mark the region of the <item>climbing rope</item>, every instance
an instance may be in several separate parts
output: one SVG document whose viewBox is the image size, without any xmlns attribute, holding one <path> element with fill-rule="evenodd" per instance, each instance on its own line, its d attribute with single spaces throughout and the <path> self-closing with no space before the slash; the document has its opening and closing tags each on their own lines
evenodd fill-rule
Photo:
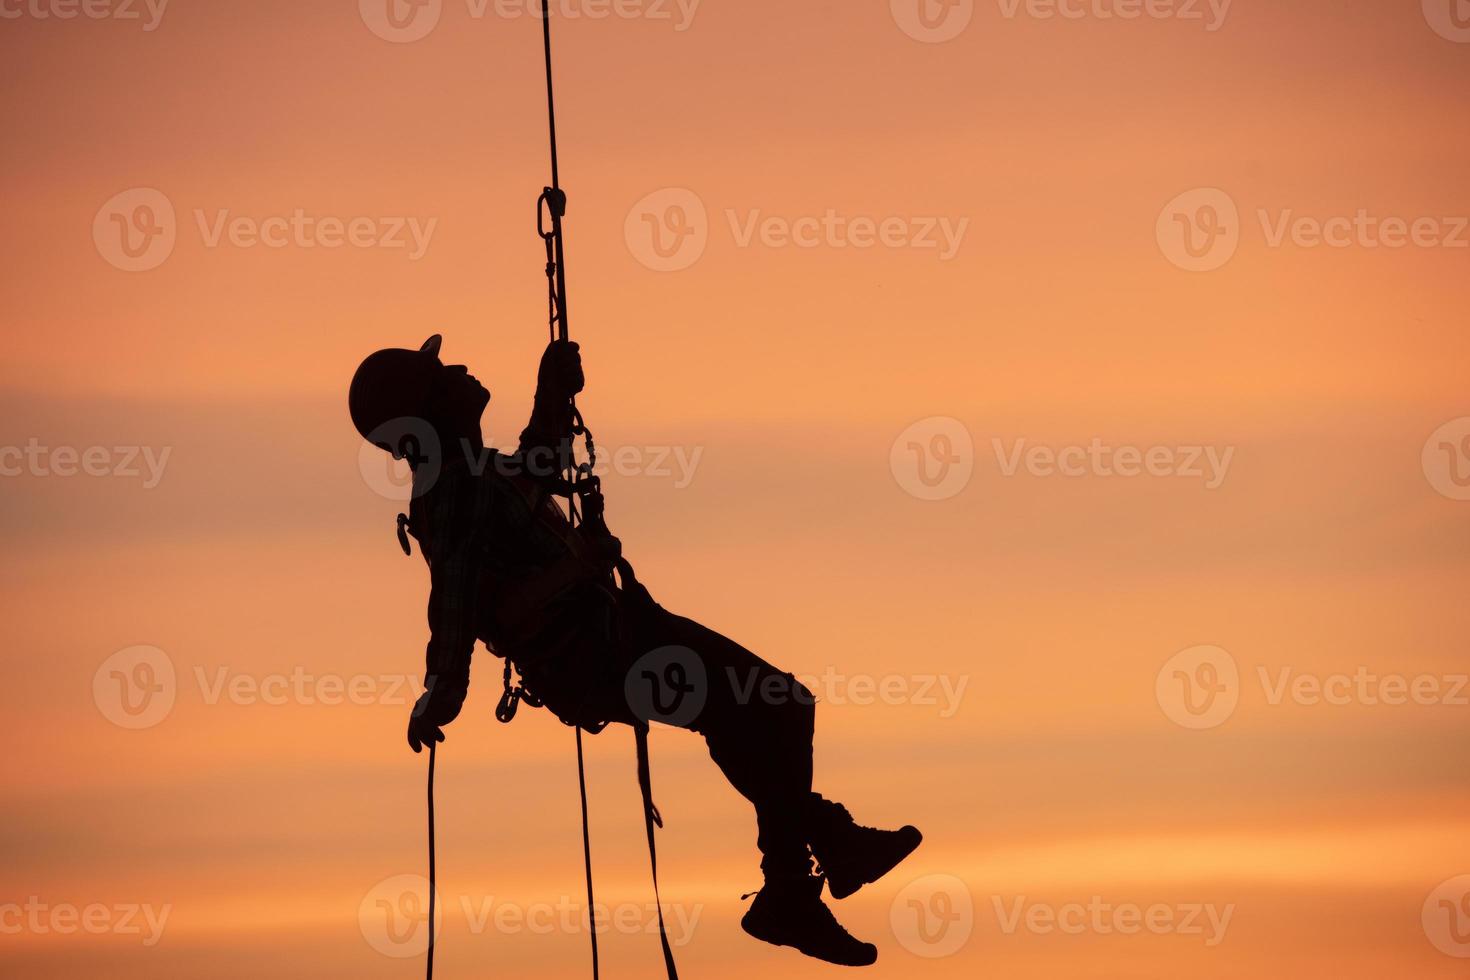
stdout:
<svg viewBox="0 0 1470 980">
<path fill-rule="evenodd" d="M 543 188 L 537 202 L 537 231 L 544 244 L 548 287 L 548 326 L 551 341 L 569 341 L 569 334 L 563 225 L 568 200 L 560 185 L 556 124 L 549 0 L 541 0 L 551 171 L 551 184 Z M 575 528 L 582 522 L 579 504 L 600 495 L 600 479 L 593 473 L 597 459 L 594 436 L 585 423 L 573 396 L 570 400 L 573 439 L 583 439 L 586 459 L 578 464 L 573 453 L 559 462 L 570 523 Z M 652 799 L 647 725 L 635 726 L 638 778 L 641 791 L 657 909 L 661 949 L 669 980 L 678 980 L 677 969 L 667 935 L 658 886 L 655 829 L 664 823 Z M 600 963 L 591 857 L 590 827 L 583 734 L 580 724 L 575 730 L 589 932 L 592 955 L 593 980 L 600 980 Z M 434 800 L 435 746 L 431 741 L 428 778 L 429 908 L 428 980 L 433 978 L 435 901 L 437 889 Z M 521 700 L 538 708 L 541 703 L 520 685 L 513 686 L 511 666 L 507 660 L 504 678 L 505 693 L 495 714 L 502 723 L 510 723 Z"/>
<path fill-rule="evenodd" d="M 429 755 L 427 787 L 428 821 L 429 882 L 428 915 L 427 980 L 432 980 L 435 948 L 435 926 L 437 879 L 437 864 L 436 857 L 434 783 L 436 756 L 436 743 L 431 739 L 429 743 Z"/>
</svg>

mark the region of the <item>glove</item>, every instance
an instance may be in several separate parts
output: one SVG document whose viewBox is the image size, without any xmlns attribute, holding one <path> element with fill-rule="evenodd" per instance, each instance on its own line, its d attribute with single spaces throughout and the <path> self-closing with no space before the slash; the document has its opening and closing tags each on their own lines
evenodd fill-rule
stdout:
<svg viewBox="0 0 1470 980">
<path fill-rule="evenodd" d="M 579 346 L 576 342 L 556 340 L 550 343 L 543 355 L 538 372 L 538 391 L 557 397 L 572 397 L 584 390 L 585 380 Z"/>
<path fill-rule="evenodd" d="M 415 753 L 421 753 L 423 746 L 444 742 L 445 738 L 442 728 L 457 718 L 463 705 L 466 691 L 462 689 L 455 691 L 448 686 L 436 683 L 437 678 L 430 678 L 425 693 L 418 699 L 411 712 L 407 733 L 408 743 Z"/>
</svg>

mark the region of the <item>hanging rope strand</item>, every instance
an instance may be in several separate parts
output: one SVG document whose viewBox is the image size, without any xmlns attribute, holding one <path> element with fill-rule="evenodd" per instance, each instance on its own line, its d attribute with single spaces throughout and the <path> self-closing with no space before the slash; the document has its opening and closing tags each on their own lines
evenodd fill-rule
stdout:
<svg viewBox="0 0 1470 980">
<path fill-rule="evenodd" d="M 542 14 L 549 127 L 552 186 L 554 190 L 560 190 L 555 111 L 551 43 L 549 0 L 542 0 Z"/>
<path fill-rule="evenodd" d="M 427 980 L 433 980 L 433 974 L 435 943 L 435 926 L 437 883 L 435 824 L 434 784 L 436 757 L 436 744 L 432 739 L 429 743 L 429 755 L 427 789 L 428 817 L 429 884 L 428 913 L 428 925 L 429 929 L 426 971 Z"/>
<path fill-rule="evenodd" d="M 551 185 L 543 190 L 538 206 L 538 229 L 546 248 L 549 306 L 549 330 L 552 340 L 568 341 L 569 335 L 564 245 L 562 220 L 566 212 L 566 197 L 560 186 L 555 106 L 549 0 L 541 0 L 551 172 Z M 576 730 L 576 742 L 588 919 L 592 958 L 593 980 L 600 980 L 600 964 L 590 838 L 590 828 L 582 731 L 579 726 Z M 571 407 L 575 435 L 586 436 L 589 455 L 595 452 L 591 437 L 572 398 Z M 569 521 L 576 527 L 580 518 L 574 490 L 567 495 Z M 568 459 L 566 477 L 574 487 L 581 472 L 574 459 Z M 547 212 L 550 218 L 549 230 L 542 218 Z"/>
<path fill-rule="evenodd" d="M 547 240 L 548 258 L 548 275 L 554 295 L 553 337 L 566 341 L 570 335 L 566 304 L 565 258 L 561 223 L 566 211 L 566 198 L 560 187 L 556 124 L 549 0 L 542 0 L 543 44 L 544 48 L 551 172 L 551 186 L 544 190 L 542 198 L 551 214 L 551 229 L 549 238 L 542 225 L 542 237 Z M 538 204 L 538 225 L 540 221 L 540 204 Z"/>
</svg>

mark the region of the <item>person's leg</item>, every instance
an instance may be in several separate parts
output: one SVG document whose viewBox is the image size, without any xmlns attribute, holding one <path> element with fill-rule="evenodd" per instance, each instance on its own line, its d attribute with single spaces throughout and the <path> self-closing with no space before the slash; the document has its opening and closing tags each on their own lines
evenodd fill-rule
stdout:
<svg viewBox="0 0 1470 980">
<path fill-rule="evenodd" d="M 640 625 L 631 664 L 642 675 L 630 678 L 628 687 L 636 702 L 635 713 L 653 720 L 685 727 L 704 735 L 711 756 L 734 788 L 753 804 L 757 816 L 759 845 L 765 875 L 808 875 L 811 869 L 809 821 L 811 817 L 815 699 L 792 675 L 778 670 L 732 640 L 696 622 L 659 610 Z"/>
<path fill-rule="evenodd" d="M 655 607 L 639 619 L 625 686 L 634 715 L 699 731 L 728 780 L 756 809 L 765 883 L 742 919 L 742 928 L 755 938 L 837 964 L 861 967 L 876 961 L 876 946 L 856 940 L 840 925 L 821 899 L 824 879 L 812 874 L 811 821 L 818 798 L 811 790 L 815 699 L 792 675 L 781 672 L 731 640 L 699 624 Z"/>
</svg>

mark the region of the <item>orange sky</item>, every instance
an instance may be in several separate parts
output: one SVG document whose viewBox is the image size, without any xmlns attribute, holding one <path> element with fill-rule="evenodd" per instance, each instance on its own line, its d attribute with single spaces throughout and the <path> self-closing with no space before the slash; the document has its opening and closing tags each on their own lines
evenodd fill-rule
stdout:
<svg viewBox="0 0 1470 980">
<path fill-rule="evenodd" d="M 1470 462 L 1466 310 L 1470 53 L 1466 5 L 1089 0 L 1017 2 L 823 3 L 561 0 L 556 27 L 572 311 L 591 383 L 582 403 L 609 461 L 610 517 L 658 598 L 819 684 L 818 784 L 868 824 L 918 823 L 928 840 L 900 872 L 838 907 L 839 918 L 882 950 L 870 977 L 1462 977 L 1470 943 L 1467 729 L 1465 568 Z M 378 884 L 423 873 L 422 763 L 402 745 L 404 680 L 421 670 L 427 575 L 396 552 L 382 466 L 364 468 L 345 410 L 345 384 L 365 353 L 435 333 L 495 391 L 488 432 L 504 445 L 522 425 L 546 326 L 533 201 L 547 175 L 538 24 L 521 1 L 442 0 L 389 24 L 384 1 L 100 3 L 0 0 L 6 217 L 0 240 L 8 352 L 0 371 L 0 517 L 10 679 L 0 692 L 11 750 L 1 758 L 0 951 L 15 976 L 405 978 L 423 962 L 384 954 Z M 582 930 L 497 925 L 486 909 L 546 912 L 581 901 L 572 735 L 541 712 L 496 725 L 497 664 L 483 654 L 472 698 L 441 756 L 442 976 L 587 974 Z M 691 735 L 660 729 L 654 738 L 664 900 L 688 932 L 679 959 L 687 977 L 825 977 L 831 969 L 745 938 L 737 896 L 758 886 L 752 816 Z M 642 924 L 650 897 L 629 734 L 612 730 L 589 743 L 599 896 Z M 1205 644 L 1225 650 L 1238 676 L 1214 728 L 1176 724 L 1171 658 Z M 1028 925 L 1091 905 L 1229 912 L 1217 941 L 1182 928 L 1123 935 L 1106 915 L 1071 932 Z M 169 665 L 173 705 L 145 727 L 117 725 L 112 669 Z M 651 976 L 657 939 L 629 927 L 603 939 L 607 976 Z M 1116 476 L 1117 450 L 1158 448 L 1178 471 L 1198 446 L 1201 474 Z M 910 452 L 944 434 L 960 460 L 954 484 L 928 488 Z M 54 910 L 106 907 L 103 934 L 67 931 Z M 1086 460 L 1077 476 L 1050 472 L 1036 448 Z M 1384 677 L 1439 692 L 1393 705 Z M 1325 682 L 1346 696 L 1320 704 L 1290 684 Z M 863 682 L 891 684 L 891 703 L 864 703 Z M 361 684 L 361 703 L 330 703 L 337 684 Z M 1316 243 L 1313 222 L 1347 233 L 1339 247 Z M 69 474 L 89 448 L 106 475 Z"/>
</svg>

